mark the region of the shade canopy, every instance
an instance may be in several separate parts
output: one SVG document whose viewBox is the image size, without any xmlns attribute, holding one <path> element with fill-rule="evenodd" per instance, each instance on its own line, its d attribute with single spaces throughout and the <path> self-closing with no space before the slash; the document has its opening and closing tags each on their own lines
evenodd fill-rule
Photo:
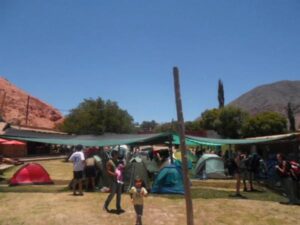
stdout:
<svg viewBox="0 0 300 225">
<path fill-rule="evenodd" d="M 186 139 L 191 142 L 195 143 L 199 145 L 217 145 L 215 146 L 227 145 L 231 144 L 232 145 L 247 145 L 252 144 L 269 143 L 282 140 L 286 140 L 295 138 L 300 136 L 300 133 L 293 133 L 289 134 L 275 135 L 259 137 L 242 139 L 218 139 L 212 138 L 198 137 L 186 135 Z"/>
<path fill-rule="evenodd" d="M 84 146 L 90 147 L 95 146 L 101 147 L 105 146 L 126 145 L 134 145 L 132 146 L 141 145 L 152 145 L 156 144 L 163 143 L 170 139 L 171 133 L 162 133 L 141 135 L 137 134 L 106 134 L 97 136 L 91 135 L 50 135 L 40 134 L 29 134 L 24 132 L 24 133 L 16 135 L 2 135 L 2 137 L 9 139 L 21 141 L 35 142 L 42 143 L 52 144 L 67 145 L 76 145 L 80 144 Z"/>
<path fill-rule="evenodd" d="M 10 128 L 5 130 L 4 134 L 0 136 L 4 138 L 13 140 L 33 142 L 64 145 L 76 145 L 81 144 L 88 147 L 96 146 L 101 147 L 105 146 L 126 145 L 136 146 L 149 145 L 163 144 L 169 143 L 172 138 L 172 144 L 179 145 L 180 143 L 178 134 L 174 133 L 170 133 L 142 134 L 106 134 L 95 136 L 97 135 L 77 135 L 57 134 L 41 133 L 29 131 L 23 131 Z M 300 133 L 292 133 L 290 134 L 276 135 L 243 139 L 221 139 L 201 137 L 186 135 L 185 140 L 187 146 L 219 146 L 231 144 L 234 145 L 239 145 L 269 143 L 281 140 L 286 140 L 300 137 Z"/>
</svg>

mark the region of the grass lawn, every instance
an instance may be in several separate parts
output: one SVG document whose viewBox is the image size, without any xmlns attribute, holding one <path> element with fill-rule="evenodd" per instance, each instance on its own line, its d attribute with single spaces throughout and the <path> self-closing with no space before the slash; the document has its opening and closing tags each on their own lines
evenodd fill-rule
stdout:
<svg viewBox="0 0 300 225">
<path fill-rule="evenodd" d="M 70 224 L 74 225 L 85 224 L 128 224 L 132 225 L 135 221 L 135 216 L 128 194 L 122 195 L 122 206 L 126 212 L 120 215 L 106 213 L 102 209 L 102 205 L 108 194 L 99 192 L 93 193 L 87 193 L 83 196 L 73 196 L 67 188 L 67 186 L 72 176 L 72 165 L 58 160 L 38 162 L 46 168 L 55 183 L 54 185 L 38 186 L 26 186 L 8 187 L 7 181 L 17 169 L 16 167 L 6 172 L 0 185 L 0 225 L 13 224 L 21 224 L 26 225 L 39 224 L 43 225 L 62 224 Z M 281 196 L 276 194 L 262 187 L 255 187 L 262 192 L 252 193 L 245 193 L 246 199 L 236 199 L 228 197 L 229 194 L 234 193 L 234 181 L 230 180 L 224 180 L 220 181 L 193 181 L 192 190 L 194 213 L 194 225 L 203 224 L 211 225 L 220 224 L 268 224 L 272 225 L 281 224 L 299 224 L 300 218 L 300 206 L 288 206 L 279 204 L 278 201 L 286 200 Z M 185 202 L 183 196 L 171 195 L 150 195 L 145 201 L 145 206 L 143 220 L 144 224 L 153 224 L 157 225 L 169 224 L 186 224 L 185 213 Z M 115 204 L 111 204 L 111 208 L 114 208 Z"/>
</svg>

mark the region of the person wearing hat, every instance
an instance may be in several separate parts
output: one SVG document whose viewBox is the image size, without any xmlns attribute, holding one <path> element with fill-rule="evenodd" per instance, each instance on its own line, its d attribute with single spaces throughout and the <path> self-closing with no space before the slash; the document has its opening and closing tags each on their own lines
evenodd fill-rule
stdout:
<svg viewBox="0 0 300 225">
<path fill-rule="evenodd" d="M 76 151 L 70 156 L 69 161 L 72 161 L 73 163 L 73 195 L 77 195 L 76 188 L 77 190 L 76 186 L 78 185 L 79 193 L 79 195 L 83 195 L 83 173 L 85 166 L 85 157 L 83 151 L 82 153 L 83 147 L 82 145 L 77 145 L 75 148 Z"/>
</svg>

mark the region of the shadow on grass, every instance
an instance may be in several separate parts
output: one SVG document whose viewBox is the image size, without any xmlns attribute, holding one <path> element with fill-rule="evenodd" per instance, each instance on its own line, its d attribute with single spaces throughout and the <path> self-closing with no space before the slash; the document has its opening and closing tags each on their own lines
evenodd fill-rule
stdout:
<svg viewBox="0 0 300 225">
<path fill-rule="evenodd" d="M 265 201 L 269 201 L 278 202 L 283 201 L 286 199 L 284 197 L 267 189 L 263 190 L 264 191 L 252 192 L 241 192 L 241 193 L 244 198 L 238 197 L 232 197 L 236 194 L 235 193 L 234 191 L 226 190 L 218 190 L 202 187 L 198 187 L 191 190 L 192 199 L 229 199 L 234 200 L 232 199 L 239 200 L 237 199 L 252 200 Z M 156 196 L 163 197 L 174 200 L 183 199 L 185 195 L 158 195 Z"/>
<path fill-rule="evenodd" d="M 15 186 L 1 185 L 0 188 L 0 192 L 5 193 L 57 193 L 70 191 L 68 187 L 64 186 L 48 185 L 25 185 Z"/>
</svg>

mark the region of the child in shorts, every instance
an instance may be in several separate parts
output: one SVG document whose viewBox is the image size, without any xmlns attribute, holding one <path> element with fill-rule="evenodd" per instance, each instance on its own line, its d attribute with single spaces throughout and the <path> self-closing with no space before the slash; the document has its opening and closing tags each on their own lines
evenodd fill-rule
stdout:
<svg viewBox="0 0 300 225">
<path fill-rule="evenodd" d="M 135 180 L 135 184 L 134 185 L 130 190 L 130 195 L 136 214 L 136 225 L 142 225 L 143 206 L 143 198 L 147 196 L 148 193 L 146 189 L 142 186 L 143 182 L 142 179 L 141 179 L 137 177 Z"/>
</svg>

